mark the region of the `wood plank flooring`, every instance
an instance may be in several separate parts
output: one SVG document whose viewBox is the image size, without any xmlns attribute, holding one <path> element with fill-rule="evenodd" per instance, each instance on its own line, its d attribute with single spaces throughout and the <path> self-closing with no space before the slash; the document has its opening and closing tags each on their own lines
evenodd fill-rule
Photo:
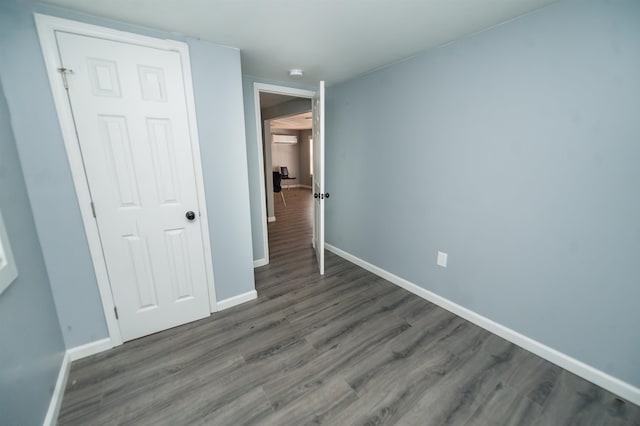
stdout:
<svg viewBox="0 0 640 426">
<path fill-rule="evenodd" d="M 278 193 L 275 199 L 277 221 L 269 224 L 270 264 L 256 270 L 257 299 L 199 321 L 129 342 L 117 348 L 73 363 L 59 419 L 61 425 L 304 425 L 313 424 L 352 425 L 640 425 L 640 408 L 580 378 L 332 254 L 326 255 L 326 275 L 320 278 L 311 246 L 311 197 L 309 189 L 285 189 L 286 209 Z"/>
</svg>

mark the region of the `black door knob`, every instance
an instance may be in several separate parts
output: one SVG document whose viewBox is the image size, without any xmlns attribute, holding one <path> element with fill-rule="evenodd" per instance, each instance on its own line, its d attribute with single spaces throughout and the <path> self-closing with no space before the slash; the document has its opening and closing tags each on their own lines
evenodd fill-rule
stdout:
<svg viewBox="0 0 640 426">
<path fill-rule="evenodd" d="M 314 198 L 319 198 L 320 194 L 318 193 L 314 193 Z"/>
<path fill-rule="evenodd" d="M 330 196 L 330 194 L 329 193 L 325 193 L 324 196 L 324 198 L 329 198 Z"/>
<path fill-rule="evenodd" d="M 189 211 L 185 213 L 187 214 L 185 215 L 188 220 L 192 221 L 194 220 L 196 216 L 194 212 L 193 211 Z"/>
</svg>

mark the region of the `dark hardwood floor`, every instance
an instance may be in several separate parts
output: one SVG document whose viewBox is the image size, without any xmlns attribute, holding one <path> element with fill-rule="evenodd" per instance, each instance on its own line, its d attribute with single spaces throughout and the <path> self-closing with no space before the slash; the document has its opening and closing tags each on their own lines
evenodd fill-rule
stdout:
<svg viewBox="0 0 640 426">
<path fill-rule="evenodd" d="M 58 424 L 67 425 L 137 424 L 144 425 L 297 425 L 316 424 L 339 425 L 361 424 L 440 425 L 640 425 L 640 407 L 618 400 L 614 395 L 332 254 L 326 253 L 326 276 L 319 277 L 313 252 L 310 246 L 312 202 L 309 189 L 285 189 L 286 209 L 278 193 L 275 198 L 277 221 L 269 224 L 270 264 L 256 270 L 257 299 L 196 322 L 142 338 L 72 364 Z"/>
</svg>

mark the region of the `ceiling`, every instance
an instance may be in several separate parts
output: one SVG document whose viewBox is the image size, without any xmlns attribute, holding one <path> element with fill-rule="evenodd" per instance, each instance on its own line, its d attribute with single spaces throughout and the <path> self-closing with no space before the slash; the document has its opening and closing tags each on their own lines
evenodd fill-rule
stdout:
<svg viewBox="0 0 640 426">
<path fill-rule="evenodd" d="M 295 115 L 271 120 L 271 129 L 284 129 L 299 130 L 312 129 L 312 111 L 307 112 Z"/>
<path fill-rule="evenodd" d="M 260 92 L 260 108 L 262 109 L 267 108 L 281 104 L 297 98 L 293 96 L 283 95 L 265 92 Z"/>
<path fill-rule="evenodd" d="M 48 0 L 47 3 L 111 19 L 189 36 L 241 49 L 243 74 L 283 81 L 289 81 L 287 69 L 302 68 L 306 73 L 299 82 L 316 85 L 319 80 L 325 80 L 328 85 L 344 81 L 385 65 L 404 59 L 418 53 L 453 41 L 535 10 L 557 0 L 210 0 Z"/>
</svg>

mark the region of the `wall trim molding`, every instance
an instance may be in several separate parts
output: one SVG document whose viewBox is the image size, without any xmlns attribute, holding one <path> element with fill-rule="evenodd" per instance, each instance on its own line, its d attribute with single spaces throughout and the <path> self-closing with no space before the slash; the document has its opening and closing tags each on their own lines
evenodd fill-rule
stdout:
<svg viewBox="0 0 640 426">
<path fill-rule="evenodd" d="M 240 304 L 253 300 L 257 298 L 257 290 L 253 290 L 248 292 L 222 300 L 218 302 L 218 309 L 221 310 L 227 309 Z"/>
<path fill-rule="evenodd" d="M 326 249 L 339 256 L 419 296 L 527 350 L 627 400 L 640 406 L 640 389 L 559 351 L 479 314 L 417 285 L 332 245 L 325 243 Z"/>
<path fill-rule="evenodd" d="M 43 424 L 45 426 L 54 426 L 57 422 L 57 420 L 61 406 L 72 362 L 110 349 L 114 347 L 111 338 L 104 338 L 99 340 L 67 349 L 64 353 L 58 376 L 56 382 L 49 405 Z M 217 302 L 217 309 L 221 311 L 257 298 L 257 291 L 254 290 Z M 255 262 L 265 261 L 265 259 L 260 259 Z"/>
<path fill-rule="evenodd" d="M 72 362 L 104 351 L 113 348 L 111 338 L 105 338 L 93 342 L 67 349 L 64 354 L 59 372 L 46 415 L 42 425 L 47 426 L 54 426 L 57 422 L 57 420 L 61 406 Z"/>
<path fill-rule="evenodd" d="M 312 186 L 303 184 L 293 184 L 284 186 L 283 185 L 283 189 L 295 188 L 299 188 L 312 189 Z"/>
<path fill-rule="evenodd" d="M 276 217 L 274 216 L 270 216 L 267 218 L 267 222 L 274 222 L 276 221 Z"/>
<path fill-rule="evenodd" d="M 43 426 L 53 426 L 57 423 L 57 419 L 59 414 L 63 398 L 70 369 L 71 362 L 71 358 L 68 351 L 65 351 L 62 362 L 47 412 L 43 422 Z"/>
<path fill-rule="evenodd" d="M 269 263 L 267 259 L 266 258 L 262 258 L 253 261 L 253 267 L 255 268 L 267 265 Z"/>
<path fill-rule="evenodd" d="M 75 361 L 104 351 L 111 349 L 113 346 L 110 338 L 105 338 L 96 341 L 74 347 L 67 350 L 67 354 L 69 355 L 71 361 Z"/>
<path fill-rule="evenodd" d="M 311 186 L 302 184 L 285 184 L 287 185 L 283 185 L 283 189 L 294 188 L 306 188 L 311 189 Z"/>
</svg>

